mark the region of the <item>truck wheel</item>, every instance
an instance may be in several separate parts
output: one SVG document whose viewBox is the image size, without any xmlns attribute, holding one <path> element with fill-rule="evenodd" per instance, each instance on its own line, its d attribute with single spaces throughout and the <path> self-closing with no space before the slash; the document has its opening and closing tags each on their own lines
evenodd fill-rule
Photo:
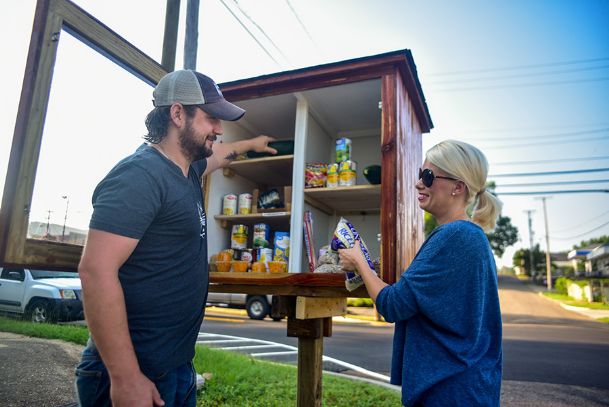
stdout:
<svg viewBox="0 0 609 407">
<path fill-rule="evenodd" d="M 260 320 L 264 319 L 269 313 L 270 309 L 269 305 L 266 300 L 263 296 L 253 296 L 247 299 L 246 306 L 247 314 L 251 319 Z"/>
<path fill-rule="evenodd" d="M 56 322 L 56 317 L 50 305 L 47 301 L 41 299 L 37 299 L 32 302 L 29 306 L 28 310 L 25 315 L 27 319 L 33 322 L 39 323 Z"/>
</svg>

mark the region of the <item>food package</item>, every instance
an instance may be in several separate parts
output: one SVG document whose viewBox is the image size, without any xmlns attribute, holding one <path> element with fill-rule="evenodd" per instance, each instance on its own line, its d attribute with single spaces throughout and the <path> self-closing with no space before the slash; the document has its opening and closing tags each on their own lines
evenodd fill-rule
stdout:
<svg viewBox="0 0 609 407">
<path fill-rule="evenodd" d="M 305 170 L 305 188 L 316 188 L 325 187 L 326 183 L 327 173 L 327 164 L 315 164 L 307 163 Z"/>
<path fill-rule="evenodd" d="M 275 231 L 274 244 L 273 261 L 283 261 L 287 263 L 289 258 L 290 235 L 289 232 L 283 232 L 277 231 L 276 233 Z"/>
<path fill-rule="evenodd" d="M 349 221 L 341 217 L 335 230 L 331 243 L 331 249 L 336 252 L 340 249 L 350 248 L 354 247 L 356 240 L 360 240 L 360 246 L 364 256 L 368 263 L 369 267 L 373 270 L 375 270 L 374 265 L 372 261 L 367 247 L 357 231 Z M 348 291 L 353 291 L 363 284 L 363 281 L 360 275 L 354 270 L 345 270 L 345 285 Z"/>
</svg>

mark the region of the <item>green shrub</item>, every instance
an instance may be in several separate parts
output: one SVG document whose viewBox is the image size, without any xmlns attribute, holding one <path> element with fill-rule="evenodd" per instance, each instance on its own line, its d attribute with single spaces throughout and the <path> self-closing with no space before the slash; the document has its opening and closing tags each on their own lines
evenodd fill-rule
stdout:
<svg viewBox="0 0 609 407">
<path fill-rule="evenodd" d="M 567 295 L 568 293 L 568 287 L 573 281 L 569 279 L 564 277 L 561 277 L 556 280 L 555 287 L 555 289 L 557 293 Z"/>
<path fill-rule="evenodd" d="M 347 301 L 347 306 L 354 307 L 373 307 L 373 301 L 369 298 L 348 298 Z"/>
</svg>

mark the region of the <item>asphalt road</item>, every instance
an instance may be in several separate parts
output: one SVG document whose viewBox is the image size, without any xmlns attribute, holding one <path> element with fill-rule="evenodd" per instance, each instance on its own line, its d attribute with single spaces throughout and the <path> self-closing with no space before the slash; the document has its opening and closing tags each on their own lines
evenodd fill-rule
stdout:
<svg viewBox="0 0 609 407">
<path fill-rule="evenodd" d="M 499 276 L 503 326 L 504 372 L 502 404 L 518 406 L 532 405 L 539 406 L 609 406 L 609 326 L 564 309 L 554 302 L 539 295 L 534 287 L 509 276 Z M 332 337 L 324 339 L 324 355 L 344 361 L 384 375 L 389 375 L 393 326 L 366 326 L 334 323 Z M 201 332 L 207 332 L 253 338 L 282 343 L 296 347 L 298 340 L 286 336 L 286 322 L 256 321 L 238 317 L 216 318 L 211 316 L 204 321 Z M 295 362 L 287 357 L 282 361 Z"/>
</svg>

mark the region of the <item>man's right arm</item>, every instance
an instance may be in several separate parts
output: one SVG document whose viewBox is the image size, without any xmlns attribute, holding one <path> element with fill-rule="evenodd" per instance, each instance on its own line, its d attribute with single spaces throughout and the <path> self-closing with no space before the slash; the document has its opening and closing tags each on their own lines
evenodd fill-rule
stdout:
<svg viewBox="0 0 609 407">
<path fill-rule="evenodd" d="M 110 376 L 112 401 L 115 406 L 128 405 L 164 405 L 155 385 L 141 373 L 129 333 L 126 310 L 122 287 L 118 278 L 118 270 L 137 246 L 138 240 L 98 230 L 90 229 L 79 267 L 79 274 L 81 279 L 83 292 L 83 304 L 88 327 Z"/>
</svg>

